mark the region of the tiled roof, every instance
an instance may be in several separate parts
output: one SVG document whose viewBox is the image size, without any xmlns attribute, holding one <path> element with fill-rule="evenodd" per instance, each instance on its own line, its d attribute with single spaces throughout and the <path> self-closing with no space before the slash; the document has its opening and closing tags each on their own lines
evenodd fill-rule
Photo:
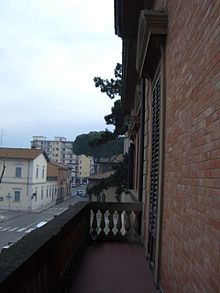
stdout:
<svg viewBox="0 0 220 293">
<path fill-rule="evenodd" d="M 110 163 L 117 163 L 123 161 L 124 156 L 122 155 L 124 154 L 117 154 L 119 155 L 115 155 L 109 158 L 105 157 L 107 158 L 101 158 L 97 160 L 98 165 L 99 164 L 101 164 L 105 163 L 103 164 Z"/>
<path fill-rule="evenodd" d="M 93 175 L 88 177 L 89 180 L 99 180 L 104 179 L 110 177 L 113 173 L 114 175 L 114 171 L 107 171 L 109 172 L 105 172 Z"/>
<path fill-rule="evenodd" d="M 48 161 L 47 157 L 44 152 L 40 149 L 36 149 L 20 148 L 0 148 L 0 158 L 5 158 L 22 159 L 34 159 L 39 156 L 42 152 Z"/>
<path fill-rule="evenodd" d="M 64 169 L 66 170 L 70 169 L 66 166 L 52 161 L 50 161 L 48 165 L 48 166 L 51 165 L 52 167 L 52 165 L 60 169 Z"/>
</svg>

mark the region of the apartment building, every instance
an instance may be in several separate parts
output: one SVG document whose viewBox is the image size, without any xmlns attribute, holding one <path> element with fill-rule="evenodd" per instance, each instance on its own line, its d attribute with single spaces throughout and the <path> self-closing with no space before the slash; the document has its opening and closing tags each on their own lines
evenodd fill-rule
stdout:
<svg viewBox="0 0 220 293">
<path fill-rule="evenodd" d="M 78 178 L 81 184 L 83 183 L 87 183 L 88 177 L 93 174 L 94 174 L 94 161 L 92 157 L 88 156 L 86 156 L 82 154 L 83 155 L 78 156 Z"/>
<path fill-rule="evenodd" d="M 75 182 L 75 178 L 77 177 L 78 173 L 78 158 L 73 152 L 73 141 L 67 141 L 65 137 L 55 136 L 53 140 L 49 140 L 44 136 L 33 136 L 33 140 L 31 142 L 31 148 L 39 148 L 45 151 L 45 152 L 50 160 L 50 161 L 70 167 L 72 170 L 72 181 Z"/>
<path fill-rule="evenodd" d="M 40 148 L 45 151 L 49 159 L 54 162 L 60 164 L 67 165 L 72 163 L 75 157 L 74 153 L 73 152 L 73 142 L 71 141 L 67 141 L 65 137 L 61 137 L 55 136 L 53 140 L 47 140 L 47 138 L 43 136 L 33 136 L 33 140 L 31 142 L 31 148 Z"/>
</svg>

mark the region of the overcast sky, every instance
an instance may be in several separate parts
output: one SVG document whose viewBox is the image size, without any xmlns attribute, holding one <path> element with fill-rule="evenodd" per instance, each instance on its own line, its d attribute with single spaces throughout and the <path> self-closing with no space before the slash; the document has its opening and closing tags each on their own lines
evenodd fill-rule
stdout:
<svg viewBox="0 0 220 293">
<path fill-rule="evenodd" d="M 114 33 L 114 0 L 6 0 L 0 2 L 0 131 L 4 131 L 2 146 L 7 147 L 29 147 L 33 135 L 42 135 L 52 140 L 54 136 L 64 136 L 69 140 L 74 140 L 77 135 L 91 131 L 103 130 L 107 127 L 104 120 L 104 115 L 109 114 L 113 102 L 106 95 L 102 93 L 94 86 L 93 77 L 98 76 L 105 78 L 113 77 L 116 63 L 121 61 L 121 41 Z"/>
</svg>

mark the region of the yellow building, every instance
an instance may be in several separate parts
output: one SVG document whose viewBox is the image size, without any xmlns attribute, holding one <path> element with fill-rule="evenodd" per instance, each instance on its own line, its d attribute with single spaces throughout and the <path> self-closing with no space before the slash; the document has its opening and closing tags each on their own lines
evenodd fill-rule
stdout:
<svg viewBox="0 0 220 293">
<path fill-rule="evenodd" d="M 83 183 L 87 183 L 87 179 L 93 172 L 93 158 L 82 154 L 83 155 L 78 156 L 78 174 L 80 181 L 81 185 Z"/>
</svg>

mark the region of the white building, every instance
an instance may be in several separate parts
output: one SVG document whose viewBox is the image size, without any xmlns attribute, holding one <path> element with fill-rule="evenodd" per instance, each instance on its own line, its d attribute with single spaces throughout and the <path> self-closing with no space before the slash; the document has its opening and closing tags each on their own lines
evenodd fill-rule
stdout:
<svg viewBox="0 0 220 293">
<path fill-rule="evenodd" d="M 47 204 L 54 200 L 55 200 L 55 187 L 54 185 L 50 192 L 47 182 L 47 165 L 48 159 L 46 155 L 42 150 L 38 149 L 5 148 L 0 148 L 0 208 L 12 210 L 28 210 L 26 211 L 34 210 Z"/>
</svg>

